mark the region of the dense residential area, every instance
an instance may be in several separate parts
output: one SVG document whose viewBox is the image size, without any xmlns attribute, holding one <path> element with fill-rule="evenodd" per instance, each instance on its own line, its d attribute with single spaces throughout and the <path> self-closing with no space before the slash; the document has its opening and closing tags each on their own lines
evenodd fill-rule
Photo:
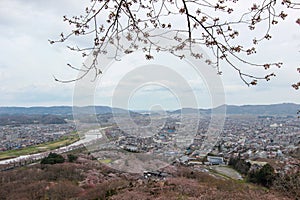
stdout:
<svg viewBox="0 0 300 200">
<path fill-rule="evenodd" d="M 119 114 L 118 120 L 114 121 L 113 115 L 108 113 L 97 114 L 97 118 L 102 120 L 98 125 L 93 122 L 87 123 L 86 119 L 91 116 L 82 116 L 83 122 L 79 120 L 64 119 L 65 123 L 13 123 L 0 126 L 1 148 L 1 154 L 9 153 L 11 159 L 3 159 L 0 165 L 3 188 L 7 188 L 10 184 L 21 184 L 14 176 L 20 172 L 18 176 L 34 188 L 37 182 L 41 183 L 41 187 L 34 189 L 39 191 L 33 199 L 66 199 L 74 198 L 81 199 L 120 199 L 122 194 L 135 199 L 142 199 L 149 195 L 153 198 L 166 198 L 171 196 L 208 199 L 212 195 L 238 199 L 252 198 L 259 199 L 288 199 L 299 198 L 300 164 L 300 125 L 297 116 L 288 115 L 248 114 L 226 114 L 220 133 L 212 135 L 210 131 L 216 131 L 215 124 L 211 125 L 211 116 L 207 113 L 200 115 L 190 109 L 189 113 L 169 112 L 165 114 L 154 112 L 131 114 L 129 119 L 124 113 Z M 80 141 L 74 140 L 72 144 L 62 143 L 54 149 L 48 149 L 40 145 L 58 141 L 75 133 L 81 137 Z M 16 152 L 23 151 L 36 145 L 43 153 L 33 154 L 10 154 Z M 2 193 L 4 200 L 17 195 L 16 191 L 12 189 Z M 20 173 L 21 169 L 38 175 L 35 179 L 28 179 L 26 174 Z M 204 188 L 209 192 L 187 192 L 191 190 L 195 190 L 199 187 Z M 59 169 L 63 170 L 57 178 L 51 177 L 59 174 L 50 174 Z M 55 196 L 59 187 L 65 188 Z M 172 187 L 177 188 L 175 193 L 171 192 Z M 265 188 L 265 191 L 253 188 Z M 187 184 L 181 187 L 179 183 Z M 129 126 L 133 121 L 135 125 Z M 106 191 L 101 194 L 100 190 Z"/>
<path fill-rule="evenodd" d="M 66 136 L 75 131 L 74 124 L 22 124 L 20 125 L 10 125 L 0 126 L 0 151 L 4 151 L 8 150 L 19 149 L 48 142 L 56 141 L 65 136 Z"/>
</svg>

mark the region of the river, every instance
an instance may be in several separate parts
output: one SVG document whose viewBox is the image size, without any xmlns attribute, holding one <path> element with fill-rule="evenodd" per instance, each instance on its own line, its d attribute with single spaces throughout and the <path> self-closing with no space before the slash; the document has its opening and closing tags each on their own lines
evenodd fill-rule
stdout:
<svg viewBox="0 0 300 200">
<path fill-rule="evenodd" d="M 44 152 L 33 154 L 24 155 L 9 159 L 3 160 L 0 161 L 0 165 L 3 165 L 12 163 L 21 162 L 25 160 L 39 160 L 47 156 L 50 152 L 57 153 L 64 153 L 78 148 L 83 146 L 88 143 L 94 140 L 98 139 L 102 137 L 102 135 L 101 131 L 106 129 L 110 127 L 105 127 L 103 128 L 90 130 L 85 133 L 85 137 L 76 142 L 71 144 L 67 146 L 61 147 L 54 150 Z"/>
</svg>

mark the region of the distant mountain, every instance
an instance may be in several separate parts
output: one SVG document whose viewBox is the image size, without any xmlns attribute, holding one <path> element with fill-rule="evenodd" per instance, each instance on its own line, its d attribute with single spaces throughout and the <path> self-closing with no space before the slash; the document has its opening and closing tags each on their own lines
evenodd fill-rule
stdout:
<svg viewBox="0 0 300 200">
<path fill-rule="evenodd" d="M 286 103 L 281 103 L 283 104 L 260 105 L 244 105 L 240 106 L 230 105 L 223 105 L 213 109 L 215 110 L 213 111 L 219 110 L 223 110 L 225 106 L 225 108 L 226 114 L 255 115 L 296 115 L 297 111 L 300 110 L 300 104 Z M 179 109 L 174 111 L 170 111 L 169 113 L 174 114 L 179 114 L 181 113 L 190 114 L 194 113 L 195 114 L 199 112 L 201 114 L 210 114 L 212 111 L 212 109 L 198 109 L 200 110 L 193 108 L 182 108 L 184 109 Z"/>
<path fill-rule="evenodd" d="M 0 115 L 6 114 L 11 115 L 46 115 L 50 114 L 55 115 L 67 115 L 71 113 L 72 113 L 72 107 L 68 106 L 54 106 L 52 107 L 0 107 Z"/>
<path fill-rule="evenodd" d="M 169 111 L 169 113 L 174 114 L 182 114 L 180 113 L 185 114 L 197 114 L 200 110 L 204 110 L 203 109 L 189 108 L 181 108 L 183 109 L 179 109 L 174 111 Z"/>
<path fill-rule="evenodd" d="M 114 113 L 123 114 L 128 113 L 128 110 L 119 108 L 112 108 L 108 106 L 87 106 L 83 107 L 73 107 L 73 111 L 71 106 L 71 115 L 74 111 L 75 112 L 79 114 L 92 114 L 90 113 L 103 114 Z"/>
<path fill-rule="evenodd" d="M 51 107 L 0 107 L 0 115 L 65 115 L 72 115 L 74 110 L 74 113 L 83 114 L 87 114 L 96 113 L 97 115 L 102 114 L 111 114 L 109 113 L 125 114 L 129 112 L 131 116 L 141 115 L 137 112 L 129 111 L 125 109 L 117 108 L 113 108 L 106 106 L 87 106 L 83 107 L 61 106 L 53 106 Z M 226 114 L 237 114 L 264 115 L 295 115 L 300 108 L 300 104 L 286 103 L 281 104 L 261 105 L 244 105 L 240 106 L 230 105 L 225 105 L 215 108 L 214 107 L 214 111 L 219 110 L 226 108 Z M 195 114 L 199 112 L 201 114 L 209 114 L 213 111 L 210 109 L 184 108 L 173 111 L 168 111 L 168 113 L 173 114 L 182 114 L 180 113 L 189 114 Z"/>
<path fill-rule="evenodd" d="M 54 106 L 50 107 L 0 107 L 0 115 L 72 115 L 73 111 L 79 114 L 88 114 L 96 112 L 96 114 L 100 114 L 113 113 L 111 112 L 118 113 L 128 113 L 128 111 L 124 109 L 118 108 L 113 108 L 106 106 L 88 106 L 82 107 L 62 106 Z"/>
<path fill-rule="evenodd" d="M 261 105 L 244 105 L 240 106 L 226 105 L 226 113 L 229 114 L 242 114 L 261 115 L 296 115 L 298 110 L 300 109 L 300 104 L 287 103 L 283 103 L 281 104 Z"/>
<path fill-rule="evenodd" d="M 63 117 L 62 116 L 54 115 L 38 115 L 34 114 L 30 115 L 24 114 L 13 114 L 9 115 L 0 115 L 0 125 L 11 125 L 30 124 L 63 124 L 67 123 Z"/>
</svg>

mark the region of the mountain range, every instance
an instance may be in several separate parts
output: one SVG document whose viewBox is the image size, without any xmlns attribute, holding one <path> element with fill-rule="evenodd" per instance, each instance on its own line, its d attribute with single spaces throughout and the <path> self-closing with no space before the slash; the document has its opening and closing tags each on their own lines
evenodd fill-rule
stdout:
<svg viewBox="0 0 300 200">
<path fill-rule="evenodd" d="M 100 114 L 113 113 L 111 112 L 118 113 L 127 113 L 128 111 L 124 109 L 117 108 L 113 108 L 106 106 L 86 106 L 82 107 L 62 106 L 56 106 L 44 107 L 38 106 L 40 107 L 0 107 L 0 115 L 18 115 L 22 114 L 29 115 L 72 115 L 75 111 L 75 113 L 86 114 L 93 113 Z"/>
<path fill-rule="evenodd" d="M 176 113 L 178 114 L 182 112 L 183 113 L 192 114 L 190 113 L 195 113 L 199 112 L 201 114 L 210 114 L 213 110 L 217 112 L 219 111 L 226 110 L 226 114 L 229 114 L 234 115 L 232 114 L 241 115 L 290 115 L 294 116 L 297 115 L 297 111 L 300 110 L 300 104 L 288 103 L 281 103 L 281 104 L 259 105 L 243 105 L 239 106 L 235 105 L 224 105 L 211 109 L 204 109 L 184 108 L 180 109 L 170 112 L 175 114 Z"/>
<path fill-rule="evenodd" d="M 209 114 L 213 111 L 219 110 L 226 109 L 226 114 L 238 114 L 242 115 L 246 114 L 253 115 L 297 115 L 297 111 L 300 110 L 300 104 L 288 103 L 280 103 L 282 104 L 260 105 L 244 105 L 240 106 L 232 105 L 223 105 L 216 108 L 208 109 L 184 108 L 172 111 L 167 111 L 168 113 L 173 114 L 177 114 L 184 113 L 188 114 L 195 113 L 205 114 Z M 82 107 L 62 106 L 53 106 L 49 107 L 0 107 L 0 115 L 62 115 L 72 115 L 74 111 L 79 114 L 87 114 L 92 113 L 101 114 L 114 113 L 123 114 L 128 113 L 128 110 L 120 108 L 113 108 L 106 106 L 86 106 Z M 132 113 L 136 113 L 139 111 L 129 111 Z"/>
</svg>

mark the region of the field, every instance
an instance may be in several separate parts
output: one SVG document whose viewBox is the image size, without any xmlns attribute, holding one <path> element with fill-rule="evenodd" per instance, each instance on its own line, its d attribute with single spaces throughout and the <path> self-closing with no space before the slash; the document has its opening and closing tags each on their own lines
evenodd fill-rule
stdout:
<svg viewBox="0 0 300 200">
<path fill-rule="evenodd" d="M 235 180 L 243 180 L 242 176 L 235 170 L 227 166 L 211 166 L 210 169 L 211 167 L 211 172 L 218 174 L 224 177 L 225 178 L 227 178 Z"/>
<path fill-rule="evenodd" d="M 99 160 L 100 163 L 107 164 L 111 163 L 113 161 L 110 159 L 102 159 L 104 160 Z"/>
</svg>

